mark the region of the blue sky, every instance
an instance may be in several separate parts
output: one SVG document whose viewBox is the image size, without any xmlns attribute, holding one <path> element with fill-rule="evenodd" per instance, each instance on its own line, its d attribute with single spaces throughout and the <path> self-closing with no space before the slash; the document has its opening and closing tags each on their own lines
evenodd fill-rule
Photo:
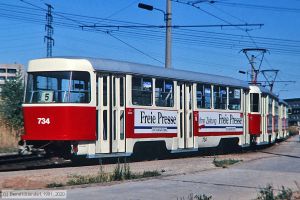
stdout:
<svg viewBox="0 0 300 200">
<path fill-rule="evenodd" d="M 172 1 L 173 25 L 196 25 L 241 24 L 245 23 L 264 24 L 261 28 L 257 27 L 247 27 L 252 30 L 245 31 L 245 27 L 183 28 L 173 30 L 172 57 L 173 68 L 230 76 L 245 80 L 250 79 L 246 75 L 238 74 L 239 70 L 248 71 L 250 67 L 245 55 L 239 51 L 243 48 L 265 48 L 269 49 L 261 68 L 266 69 L 276 69 L 280 70 L 277 81 L 296 81 L 296 83 L 275 83 L 274 92 L 282 98 L 300 98 L 300 0 L 259 0 L 255 1 L 239 0 L 219 0 L 212 4 L 207 2 L 196 4 L 199 9 L 187 4 L 188 0 Z M 80 29 L 79 25 L 132 25 L 136 24 L 159 25 L 164 25 L 163 14 L 157 11 L 148 11 L 137 8 L 139 2 L 150 4 L 159 9 L 165 10 L 165 0 L 147 0 L 141 1 L 131 0 L 26 0 L 22 2 L 18 0 L 0 0 L 0 63 L 21 63 L 27 66 L 28 60 L 46 56 L 46 46 L 44 42 L 45 30 L 45 3 L 51 4 L 54 8 L 53 12 L 55 44 L 53 48 L 53 56 L 83 56 L 109 58 L 163 66 L 165 49 L 164 29 L 134 29 L 114 28 Z M 259 79 L 264 80 L 260 73 Z"/>
</svg>

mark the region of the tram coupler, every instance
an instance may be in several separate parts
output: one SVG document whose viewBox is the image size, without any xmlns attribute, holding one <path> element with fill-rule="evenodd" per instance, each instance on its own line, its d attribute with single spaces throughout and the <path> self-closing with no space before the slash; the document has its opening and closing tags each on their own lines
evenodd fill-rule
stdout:
<svg viewBox="0 0 300 200">
<path fill-rule="evenodd" d="M 40 148 L 35 148 L 34 145 L 31 145 L 27 144 L 25 140 L 20 140 L 18 143 L 18 151 L 19 155 L 33 155 L 31 154 L 38 155 L 45 154 L 45 150 Z"/>
<path fill-rule="evenodd" d="M 18 154 L 21 155 L 31 155 L 32 153 L 32 145 L 27 145 L 25 140 L 20 140 L 18 143 Z"/>
</svg>

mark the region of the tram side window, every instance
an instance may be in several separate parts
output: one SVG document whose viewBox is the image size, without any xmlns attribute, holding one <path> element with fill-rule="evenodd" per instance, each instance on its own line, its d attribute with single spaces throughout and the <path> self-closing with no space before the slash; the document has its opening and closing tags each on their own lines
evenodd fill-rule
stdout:
<svg viewBox="0 0 300 200">
<path fill-rule="evenodd" d="M 124 94 L 124 88 L 125 90 L 124 86 L 125 87 L 124 83 L 124 79 L 122 76 L 120 79 L 120 106 L 124 106 L 124 97 L 125 99 Z"/>
<path fill-rule="evenodd" d="M 257 93 L 251 93 L 250 96 L 250 111 L 253 112 L 259 112 L 259 94 Z"/>
<path fill-rule="evenodd" d="M 241 89 L 235 88 L 229 88 L 229 103 L 228 108 L 231 110 L 240 110 L 241 108 Z"/>
<path fill-rule="evenodd" d="M 200 108 L 210 109 L 211 107 L 211 87 L 210 85 L 202 84 L 197 84 L 197 107 Z"/>
<path fill-rule="evenodd" d="M 169 107 L 173 107 L 174 105 L 174 98 L 173 81 L 158 79 L 156 79 L 155 84 L 155 102 L 156 106 Z"/>
<path fill-rule="evenodd" d="M 271 114 L 272 114 L 272 105 L 273 99 L 269 97 L 268 108 L 268 113 Z"/>
<path fill-rule="evenodd" d="M 226 87 L 218 86 L 214 86 L 214 108 L 217 109 L 227 109 L 227 89 Z"/>
<path fill-rule="evenodd" d="M 103 76 L 103 106 L 107 106 L 107 89 L 108 85 L 107 82 L 108 84 L 108 80 L 107 76 Z"/>
<path fill-rule="evenodd" d="M 152 80 L 151 78 L 137 77 L 132 77 L 132 101 L 133 105 L 151 106 L 152 104 L 152 84 L 153 86 Z"/>
<path fill-rule="evenodd" d="M 275 103 L 275 115 L 278 115 L 279 113 L 279 107 L 278 109 L 279 105 L 277 101 Z"/>
</svg>

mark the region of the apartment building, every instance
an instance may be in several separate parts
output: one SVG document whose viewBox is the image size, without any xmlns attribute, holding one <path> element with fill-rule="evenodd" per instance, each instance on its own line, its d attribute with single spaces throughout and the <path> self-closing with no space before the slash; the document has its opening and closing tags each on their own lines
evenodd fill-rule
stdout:
<svg viewBox="0 0 300 200">
<path fill-rule="evenodd" d="M 300 126 L 300 98 L 295 98 L 291 99 L 285 99 L 285 100 L 288 104 L 290 108 L 289 121 L 289 125 L 296 125 Z"/>
<path fill-rule="evenodd" d="M 15 78 L 19 72 L 23 77 L 24 73 L 24 66 L 21 64 L 0 64 L 0 91 L 1 93 L 1 88 L 5 83 L 6 80 L 10 80 Z"/>
</svg>

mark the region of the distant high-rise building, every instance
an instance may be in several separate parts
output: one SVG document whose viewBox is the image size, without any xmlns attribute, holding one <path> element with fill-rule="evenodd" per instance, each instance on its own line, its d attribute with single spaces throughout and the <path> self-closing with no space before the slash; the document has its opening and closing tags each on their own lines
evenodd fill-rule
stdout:
<svg viewBox="0 0 300 200">
<path fill-rule="evenodd" d="M 6 80 L 10 80 L 14 79 L 17 75 L 18 73 L 22 76 L 24 76 L 24 66 L 21 64 L 0 64 L 0 94 L 2 90 L 2 87 L 5 83 Z"/>
<path fill-rule="evenodd" d="M 295 98 L 291 99 L 285 99 L 284 102 L 285 100 L 288 104 L 290 108 L 289 121 L 289 125 L 300 125 L 300 98 Z"/>
</svg>

